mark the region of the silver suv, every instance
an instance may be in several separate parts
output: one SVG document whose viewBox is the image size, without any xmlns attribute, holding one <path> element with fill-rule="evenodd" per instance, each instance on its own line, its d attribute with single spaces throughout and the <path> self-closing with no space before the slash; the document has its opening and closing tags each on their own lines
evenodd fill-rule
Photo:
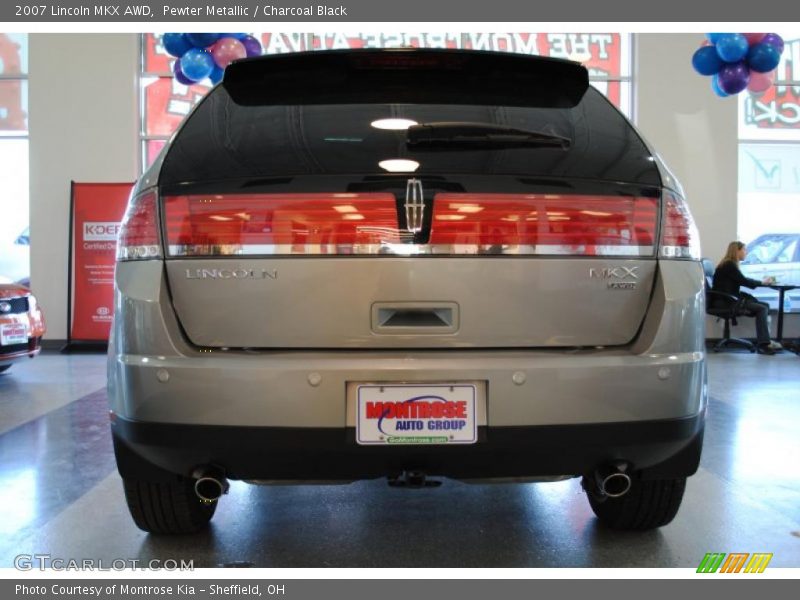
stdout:
<svg viewBox="0 0 800 600">
<path fill-rule="evenodd" d="M 341 482 L 386 476 L 391 484 L 423 487 L 430 476 L 486 481 L 549 481 L 579 476 L 598 518 L 612 528 L 647 530 L 670 522 L 679 508 L 687 477 L 698 469 L 706 402 L 703 279 L 697 233 L 678 184 L 625 118 L 588 81 L 587 71 L 577 63 L 509 54 L 437 50 L 398 49 L 307 53 L 238 61 L 194 110 L 134 190 L 120 232 L 116 281 L 116 312 L 109 358 L 109 394 L 114 445 L 130 511 L 138 527 L 154 533 L 189 533 L 206 525 L 231 478 L 261 484 Z"/>
</svg>

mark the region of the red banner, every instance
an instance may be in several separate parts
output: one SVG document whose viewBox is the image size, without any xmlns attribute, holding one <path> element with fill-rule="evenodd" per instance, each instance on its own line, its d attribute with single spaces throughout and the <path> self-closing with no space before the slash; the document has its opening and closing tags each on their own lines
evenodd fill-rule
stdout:
<svg viewBox="0 0 800 600">
<path fill-rule="evenodd" d="M 71 208 L 72 214 L 70 291 L 70 317 L 69 340 L 108 342 L 113 313 L 114 272 L 118 231 L 133 183 L 73 183 Z"/>
<path fill-rule="evenodd" d="M 0 130 L 18 132 L 27 131 L 27 108 L 23 102 L 23 80 L 13 78 L 14 75 L 19 75 L 22 71 L 20 45 L 10 38 L 8 34 L 0 33 L 0 74 L 11 77 L 0 82 Z"/>
</svg>

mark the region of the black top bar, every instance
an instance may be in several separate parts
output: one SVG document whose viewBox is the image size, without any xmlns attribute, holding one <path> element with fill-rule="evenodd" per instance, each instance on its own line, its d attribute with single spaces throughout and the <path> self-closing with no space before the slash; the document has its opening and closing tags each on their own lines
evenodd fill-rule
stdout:
<svg viewBox="0 0 800 600">
<path fill-rule="evenodd" d="M 336 104 L 409 103 L 513 106 L 547 108 L 571 108 L 579 103 L 589 85 L 588 72 L 580 63 L 557 59 L 506 53 L 433 49 L 398 48 L 400 49 L 323 51 L 259 57 L 235 62 L 226 69 L 223 84 L 235 103 L 246 106 Z"/>
</svg>

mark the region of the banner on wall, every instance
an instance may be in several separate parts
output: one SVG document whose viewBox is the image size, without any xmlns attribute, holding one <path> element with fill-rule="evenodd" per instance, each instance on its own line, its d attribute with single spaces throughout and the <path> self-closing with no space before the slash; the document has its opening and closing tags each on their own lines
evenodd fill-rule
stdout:
<svg viewBox="0 0 800 600">
<path fill-rule="evenodd" d="M 68 311 L 68 345 L 74 342 L 108 342 L 113 317 L 114 295 L 114 272 L 118 231 L 133 183 L 72 183 L 70 210 L 70 257 Z"/>
<path fill-rule="evenodd" d="M 776 70 L 776 78 L 777 84 L 760 93 L 741 94 L 740 107 L 741 118 L 739 133 L 740 138 L 759 140 L 778 140 L 797 141 L 800 127 L 800 85 L 780 85 L 780 82 L 800 82 L 800 39 L 785 38 L 785 49 L 781 56 L 781 60 Z"/>
<path fill-rule="evenodd" d="M 409 46 L 431 48 L 447 48 L 500 51 L 567 59 L 581 62 L 589 71 L 591 76 L 603 79 L 615 79 L 629 75 L 623 56 L 627 37 L 617 33 L 416 33 L 352 33 L 336 32 L 316 33 L 294 32 L 253 32 L 261 43 L 265 54 L 280 54 L 290 52 L 355 48 L 375 48 Z M 147 79 L 145 93 L 145 132 L 152 136 L 170 136 L 195 104 L 206 94 L 211 85 L 208 81 L 188 86 L 179 83 L 172 78 L 171 64 L 174 60 L 163 47 L 160 34 L 147 34 L 144 39 L 144 72 L 165 75 Z M 603 82 L 603 91 L 614 105 L 621 106 L 621 84 L 617 81 Z M 159 139 L 158 145 L 148 149 L 148 164 L 164 143 Z"/>
</svg>

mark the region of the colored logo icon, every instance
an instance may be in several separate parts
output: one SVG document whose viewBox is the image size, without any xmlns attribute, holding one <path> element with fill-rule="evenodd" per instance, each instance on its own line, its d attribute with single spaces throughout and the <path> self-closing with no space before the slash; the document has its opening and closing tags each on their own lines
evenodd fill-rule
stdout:
<svg viewBox="0 0 800 600">
<path fill-rule="evenodd" d="M 771 553 L 731 553 L 726 555 L 725 553 L 706 553 L 697 569 L 696 573 L 763 573 L 774 555 Z"/>
</svg>

